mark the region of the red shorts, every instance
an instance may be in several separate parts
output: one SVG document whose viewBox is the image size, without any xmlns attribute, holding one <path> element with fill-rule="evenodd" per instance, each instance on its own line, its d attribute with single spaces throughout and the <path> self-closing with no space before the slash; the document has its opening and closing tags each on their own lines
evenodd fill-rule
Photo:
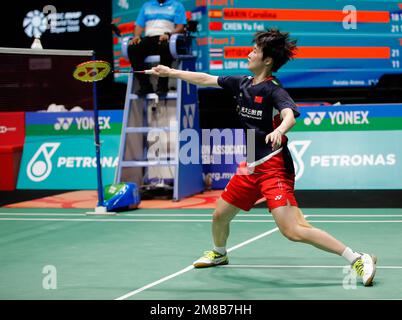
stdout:
<svg viewBox="0 0 402 320">
<path fill-rule="evenodd" d="M 248 211 L 252 208 L 256 201 L 264 197 L 267 202 L 267 206 L 270 211 L 278 207 L 285 206 L 289 203 L 292 206 L 298 206 L 297 202 L 294 195 L 294 189 L 295 175 L 287 173 L 285 169 L 281 152 L 256 167 L 253 174 L 242 174 L 238 171 L 232 178 L 227 185 L 221 196 L 225 201 L 243 210 Z M 238 169 L 245 168 L 241 164 Z"/>
</svg>

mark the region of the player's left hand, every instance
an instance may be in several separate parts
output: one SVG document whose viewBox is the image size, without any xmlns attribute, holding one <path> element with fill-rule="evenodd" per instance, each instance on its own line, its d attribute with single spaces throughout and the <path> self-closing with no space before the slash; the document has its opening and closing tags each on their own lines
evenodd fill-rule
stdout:
<svg viewBox="0 0 402 320">
<path fill-rule="evenodd" d="M 265 141 L 268 145 L 269 142 L 271 142 L 272 148 L 274 150 L 276 150 L 281 147 L 282 141 L 282 135 L 283 135 L 281 131 L 277 129 L 275 129 L 275 130 L 266 136 Z"/>
</svg>

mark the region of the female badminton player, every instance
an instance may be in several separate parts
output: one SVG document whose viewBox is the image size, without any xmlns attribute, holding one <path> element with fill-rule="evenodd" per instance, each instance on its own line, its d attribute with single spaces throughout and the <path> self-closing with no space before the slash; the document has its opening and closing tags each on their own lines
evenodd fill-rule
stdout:
<svg viewBox="0 0 402 320">
<path fill-rule="evenodd" d="M 253 146 L 247 145 L 247 164 L 239 168 L 227 185 L 217 202 L 212 221 L 213 250 L 204 252 L 204 255 L 193 263 L 194 267 L 199 268 L 228 264 L 229 260 L 226 249 L 226 244 L 229 234 L 230 222 L 240 210 L 249 211 L 258 199 L 265 197 L 269 209 L 281 233 L 290 240 L 309 244 L 326 251 L 339 255 L 346 259 L 361 278 L 364 286 L 372 285 L 376 269 L 376 257 L 370 254 L 354 251 L 326 232 L 310 225 L 305 219 L 298 206 L 294 193 L 295 173 L 291 156 L 287 146 L 287 139 L 285 135 L 296 123 L 295 118 L 299 116 L 298 108 L 290 96 L 281 86 L 279 80 L 271 74 L 277 71 L 295 55 L 296 41 L 290 39 L 288 33 L 273 29 L 255 33 L 253 41 L 254 47 L 248 55 L 248 68 L 254 76 L 215 76 L 204 73 L 178 70 L 160 65 L 152 69 L 160 77 L 169 77 L 178 78 L 199 86 L 221 87 L 230 91 L 236 99 L 238 115 L 247 135 L 252 134 L 255 142 Z M 279 112 L 282 121 L 276 125 L 272 116 L 275 109 Z"/>
</svg>

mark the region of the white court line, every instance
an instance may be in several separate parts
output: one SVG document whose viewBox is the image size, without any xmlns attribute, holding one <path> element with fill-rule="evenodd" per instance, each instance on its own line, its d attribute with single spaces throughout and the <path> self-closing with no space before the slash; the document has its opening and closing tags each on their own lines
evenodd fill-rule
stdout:
<svg viewBox="0 0 402 320">
<path fill-rule="evenodd" d="M 230 252 L 242 247 L 248 244 L 257 240 L 273 233 L 274 232 L 279 230 L 279 228 L 277 227 L 275 228 L 270 230 L 264 233 L 250 239 L 243 242 L 228 249 L 227 252 Z"/>
<path fill-rule="evenodd" d="M 116 216 L 143 217 L 208 217 L 212 217 L 212 211 L 211 213 L 199 214 L 167 214 L 161 213 L 163 214 L 129 214 L 121 213 Z M 85 216 L 85 213 L 4 213 L 0 212 L 0 216 Z M 240 214 L 237 216 L 258 217 L 267 217 L 269 214 Z"/>
<path fill-rule="evenodd" d="M 346 267 L 350 267 L 349 265 L 339 266 L 314 265 L 241 265 L 237 265 L 234 264 L 230 265 L 226 265 L 218 266 L 216 267 L 223 268 L 324 268 L 337 269 Z M 376 266 L 377 269 L 402 269 L 402 266 Z"/>
<path fill-rule="evenodd" d="M 74 218 L 70 219 L 56 218 L 0 218 L 0 221 L 51 221 L 74 222 L 111 222 L 109 223 L 118 222 L 182 222 L 188 222 L 186 223 L 197 222 L 210 223 L 212 219 L 123 219 L 101 218 L 97 219 L 85 218 Z M 307 220 L 311 223 L 401 223 L 402 220 Z M 238 223 L 267 223 L 276 222 L 273 220 L 259 220 L 235 219 L 231 222 Z"/>
<path fill-rule="evenodd" d="M 131 214 L 124 213 L 120 213 L 116 216 L 122 217 L 126 216 L 133 217 L 212 217 L 212 213 L 183 214 L 177 213 L 173 214 L 167 213 L 158 214 L 150 213 L 129 213 Z M 385 218 L 390 217 L 402 217 L 402 214 L 391 214 L 377 215 L 363 214 L 359 215 L 345 214 L 308 214 L 309 217 L 345 217 L 343 218 L 352 217 L 359 217 L 364 218 L 377 217 L 381 217 Z M 23 213 L 0 212 L 0 216 L 85 216 L 85 213 Z M 236 216 L 247 217 L 266 217 L 270 215 L 269 213 L 261 214 L 253 214 L 241 213 Z"/>
<path fill-rule="evenodd" d="M 211 223 L 211 219 L 153 219 L 106 219 L 102 218 L 98 219 L 82 218 L 75 219 L 77 218 L 68 219 L 56 218 L 0 218 L 0 221 L 47 221 L 80 222 L 191 222 L 200 222 Z M 276 222 L 273 220 L 238 220 L 236 219 L 231 222 L 245 222 L 250 223 L 271 222 Z"/>
<path fill-rule="evenodd" d="M 386 214 L 388 215 L 376 215 L 364 214 L 360 215 L 344 214 L 335 214 L 337 215 L 331 214 L 309 214 L 309 217 L 402 217 L 402 213 L 401 215 L 398 214 L 392 215 Z"/>
<path fill-rule="evenodd" d="M 155 286 L 168 280 L 178 276 L 191 270 L 195 268 L 191 265 L 175 273 L 160 279 L 159 280 L 142 287 L 134 291 L 132 291 L 126 294 L 115 299 L 113 300 L 123 300 L 128 298 L 143 291 L 147 289 Z"/>
<path fill-rule="evenodd" d="M 402 220 L 308 220 L 308 222 L 313 223 L 398 223 L 402 222 Z"/>
<path fill-rule="evenodd" d="M 83 213 L 4 213 L 0 212 L 0 216 L 81 216 L 86 215 Z"/>
<path fill-rule="evenodd" d="M 123 300 L 133 296 L 145 290 L 155 286 L 168 280 L 176 277 L 182 274 L 194 269 L 195 268 L 191 265 L 177 272 L 144 286 L 136 290 L 129 292 L 128 293 L 117 298 L 114 300 Z M 275 228 L 268 231 L 250 239 L 243 242 L 235 246 L 228 249 L 227 251 L 230 252 L 235 250 L 261 238 L 271 234 L 280 229 L 276 228 Z"/>
</svg>

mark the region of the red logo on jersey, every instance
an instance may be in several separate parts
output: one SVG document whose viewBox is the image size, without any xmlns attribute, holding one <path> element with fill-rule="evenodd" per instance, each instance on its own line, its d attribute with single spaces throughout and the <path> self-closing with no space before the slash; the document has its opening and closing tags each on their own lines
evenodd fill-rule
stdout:
<svg viewBox="0 0 402 320">
<path fill-rule="evenodd" d="M 256 103 L 262 103 L 263 97 L 261 96 L 255 96 L 254 101 Z"/>
</svg>

